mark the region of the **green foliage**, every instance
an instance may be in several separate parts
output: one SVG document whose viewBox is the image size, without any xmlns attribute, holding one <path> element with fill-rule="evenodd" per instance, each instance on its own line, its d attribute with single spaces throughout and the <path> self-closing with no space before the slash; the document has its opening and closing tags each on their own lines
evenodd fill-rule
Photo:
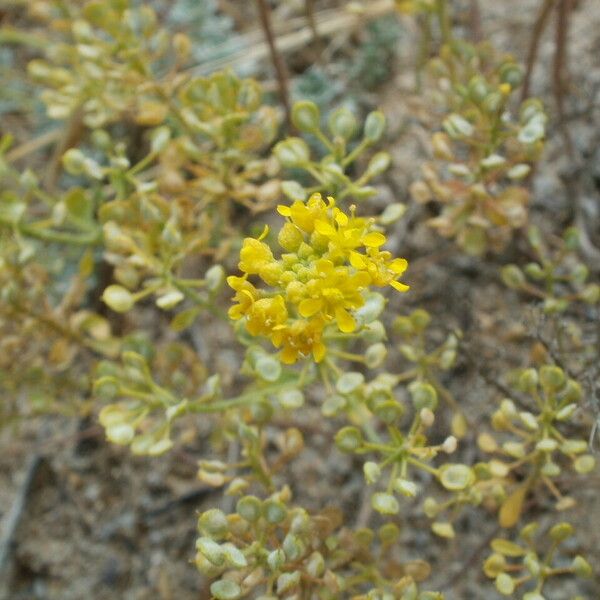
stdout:
<svg viewBox="0 0 600 600">
<path fill-rule="evenodd" d="M 480 255 L 490 250 L 497 252 L 505 247 L 514 230 L 527 224 L 528 188 L 518 184 L 530 174 L 532 164 L 538 159 L 543 148 L 546 118 L 541 103 L 531 98 L 522 103 L 516 113 L 511 108 L 511 100 L 522 79 L 521 67 L 509 56 L 499 56 L 489 44 L 473 46 L 464 42 L 454 41 L 442 47 L 439 57 L 431 61 L 429 67 L 433 83 L 431 87 L 433 102 L 439 105 L 442 130 L 432 135 L 432 148 L 435 161 L 422 166 L 423 179 L 415 182 L 411 189 L 413 198 L 419 202 L 435 201 L 441 203 L 441 214 L 428 222 L 444 236 L 455 238 L 459 246 L 469 254 Z"/>
<path fill-rule="evenodd" d="M 522 269 L 512 263 L 502 268 L 502 279 L 507 286 L 539 299 L 543 300 L 543 311 L 548 314 L 565 312 L 572 303 L 579 301 L 592 305 L 597 304 L 600 300 L 600 284 L 588 283 L 589 269 L 576 255 L 579 244 L 579 234 L 576 228 L 570 228 L 565 231 L 560 239 L 554 240 L 553 247 L 549 247 L 537 227 L 530 226 L 527 238 L 536 260 L 526 264 Z"/>
<path fill-rule="evenodd" d="M 362 128 L 362 139 L 354 144 L 360 128 L 357 119 L 351 111 L 345 108 L 340 108 L 330 113 L 327 123 L 327 133 L 322 130 L 320 109 L 311 101 L 301 101 L 294 104 L 292 111 L 292 121 L 299 131 L 315 138 L 325 150 L 325 154 L 317 159 L 312 159 L 310 146 L 301 137 L 289 137 L 275 146 L 274 155 L 283 168 L 303 171 L 316 182 L 313 186 L 307 187 L 294 180 L 282 182 L 282 191 L 290 200 L 306 200 L 311 193 L 318 192 L 332 195 L 341 200 L 348 198 L 363 200 L 375 194 L 377 190 L 367 184 L 387 170 L 391 159 L 387 152 L 378 152 L 372 156 L 362 174 L 354 180 L 350 172 L 354 163 L 363 153 L 381 140 L 385 129 L 385 116 L 379 111 L 370 112 Z"/>
<path fill-rule="evenodd" d="M 493 539 L 490 545 L 493 551 L 484 564 L 484 571 L 488 577 L 495 579 L 496 589 L 503 595 L 515 598 L 517 593 L 524 600 L 543 600 L 543 588 L 549 579 L 556 576 L 573 575 L 579 578 L 589 578 L 592 574 L 592 569 L 588 562 L 580 555 L 573 558 L 569 566 L 564 566 L 556 558 L 559 546 L 574 534 L 573 527 L 565 522 L 554 525 L 549 531 L 541 553 L 537 540 L 539 527 L 538 523 L 532 522 L 522 528 L 519 534 L 519 543 L 500 538 Z"/>
</svg>

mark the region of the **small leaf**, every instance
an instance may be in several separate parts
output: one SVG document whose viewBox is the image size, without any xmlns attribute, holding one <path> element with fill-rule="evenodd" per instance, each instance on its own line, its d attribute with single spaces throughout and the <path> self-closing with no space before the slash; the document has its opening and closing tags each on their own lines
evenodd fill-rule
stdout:
<svg viewBox="0 0 600 600">
<path fill-rule="evenodd" d="M 519 520 L 523 509 L 523 505 L 528 489 L 527 485 L 522 485 L 516 489 L 513 493 L 504 500 L 499 512 L 499 523 L 502 528 L 510 528 L 515 526 Z"/>
<path fill-rule="evenodd" d="M 498 553 L 504 556 L 513 557 L 518 557 L 526 555 L 526 550 L 517 544 L 508 540 L 497 538 L 490 543 L 493 550 Z"/>
</svg>

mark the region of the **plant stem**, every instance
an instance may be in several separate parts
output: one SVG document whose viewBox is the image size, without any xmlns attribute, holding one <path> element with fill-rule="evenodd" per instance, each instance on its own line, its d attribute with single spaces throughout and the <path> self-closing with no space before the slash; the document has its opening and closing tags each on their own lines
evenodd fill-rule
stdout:
<svg viewBox="0 0 600 600">
<path fill-rule="evenodd" d="M 261 23 L 270 52 L 272 64 L 275 70 L 278 83 L 280 98 L 285 110 L 288 127 L 292 127 L 291 120 L 291 112 L 288 87 L 288 74 L 286 65 L 281 55 L 278 51 L 275 42 L 275 37 L 273 33 L 271 15 L 271 10 L 268 4 L 267 0 L 256 0 L 258 10 Z"/>
</svg>

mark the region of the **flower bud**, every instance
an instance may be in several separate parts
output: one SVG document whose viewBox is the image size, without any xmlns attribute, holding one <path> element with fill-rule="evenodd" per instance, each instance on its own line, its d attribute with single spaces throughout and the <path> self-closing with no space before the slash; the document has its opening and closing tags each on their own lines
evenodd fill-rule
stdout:
<svg viewBox="0 0 600 600">
<path fill-rule="evenodd" d="M 347 453 L 351 453 L 357 450 L 362 444 L 363 440 L 362 435 L 359 429 L 355 427 L 345 427 L 338 431 L 335 437 L 335 444 L 340 451 Z"/>
<path fill-rule="evenodd" d="M 399 503 L 393 495 L 386 493 L 379 492 L 374 494 L 371 499 L 372 508 L 381 514 L 388 515 L 393 515 L 399 513 Z"/>
<path fill-rule="evenodd" d="M 377 482 L 381 475 L 381 470 L 378 464 L 372 461 L 368 461 L 363 465 L 363 469 L 365 480 L 369 485 L 373 484 Z"/>
<path fill-rule="evenodd" d="M 356 118 L 352 112 L 346 108 L 339 108 L 331 113 L 328 122 L 329 129 L 334 137 L 339 137 L 347 141 L 353 138 L 357 132 L 358 126 Z"/>
<path fill-rule="evenodd" d="M 238 584 L 229 579 L 222 579 L 211 584 L 210 591 L 216 600 L 236 600 L 242 596 L 242 590 Z"/>
<path fill-rule="evenodd" d="M 316 104 L 310 101 L 300 101 L 293 104 L 291 117 L 294 125 L 300 131 L 307 133 L 312 133 L 319 130 L 320 126 L 320 112 Z"/>
<path fill-rule="evenodd" d="M 377 143 L 381 138 L 385 130 L 386 122 L 384 114 L 380 111 L 372 111 L 366 118 L 364 130 L 364 139 L 371 144 Z"/>
<path fill-rule="evenodd" d="M 135 298 L 127 289 L 119 285 L 110 285 L 103 291 L 102 299 L 114 312 L 124 313 L 130 310 L 135 303 Z"/>
</svg>

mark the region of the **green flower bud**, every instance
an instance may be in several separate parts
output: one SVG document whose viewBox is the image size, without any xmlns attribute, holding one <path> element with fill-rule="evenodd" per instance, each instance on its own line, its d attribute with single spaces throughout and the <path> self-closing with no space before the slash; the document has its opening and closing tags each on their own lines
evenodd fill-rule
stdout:
<svg viewBox="0 0 600 600">
<path fill-rule="evenodd" d="M 335 444 L 340 451 L 347 453 L 351 453 L 357 450 L 362 445 L 363 441 L 362 435 L 359 429 L 355 427 L 345 427 L 338 431 L 335 437 Z"/>
<path fill-rule="evenodd" d="M 248 495 L 242 498 L 237 502 L 236 511 L 244 520 L 254 523 L 261 517 L 262 511 L 262 502 L 257 497 Z"/>
<path fill-rule="evenodd" d="M 196 544 L 196 549 L 200 552 L 215 566 L 222 566 L 225 562 L 225 553 L 219 544 L 209 537 L 202 537 L 197 539 Z"/>
<path fill-rule="evenodd" d="M 409 392 L 414 406 L 416 410 L 420 410 L 426 408 L 433 411 L 436 409 L 438 402 L 438 397 L 437 392 L 431 384 L 419 381 L 413 381 L 408 387 Z"/>
<path fill-rule="evenodd" d="M 304 545 L 298 537 L 292 533 L 288 533 L 283 540 L 282 547 L 288 560 L 293 562 L 299 560 L 303 555 L 305 551 Z"/>
<path fill-rule="evenodd" d="M 525 392 L 533 392 L 537 387 L 539 379 L 538 377 L 538 373 L 534 368 L 529 368 L 522 371 L 519 377 L 518 382 L 519 389 Z"/>
<path fill-rule="evenodd" d="M 228 566 L 233 568 L 240 569 L 246 567 L 248 564 L 247 560 L 243 553 L 232 543 L 226 543 L 221 546 L 221 548 L 224 553 L 226 562 Z"/>
<path fill-rule="evenodd" d="M 156 301 L 156 305 L 163 310 L 170 310 L 180 303 L 184 298 L 184 294 L 178 290 L 174 289 L 176 290 L 171 290 L 159 297 Z"/>
<path fill-rule="evenodd" d="M 154 153 L 159 153 L 163 152 L 166 148 L 171 136 L 171 132 L 169 128 L 165 126 L 161 126 L 152 131 L 150 138 L 151 144 L 151 151 Z"/>
<path fill-rule="evenodd" d="M 357 372 L 347 372 L 340 377 L 336 383 L 336 388 L 339 393 L 346 395 L 351 393 L 357 390 L 364 382 L 364 374 Z"/>
<path fill-rule="evenodd" d="M 521 163 L 515 165 L 508 170 L 507 175 L 508 178 L 514 181 L 519 181 L 523 179 L 528 176 L 531 171 L 531 167 L 527 164 Z"/>
<path fill-rule="evenodd" d="M 547 461 L 543 466 L 541 470 L 542 474 L 547 477 L 551 478 L 559 476 L 561 472 L 561 470 L 559 466 L 551 460 L 547 460 Z"/>
<path fill-rule="evenodd" d="M 593 572 L 592 568 L 588 562 L 582 556 L 578 555 L 573 560 L 571 566 L 575 574 L 579 577 L 584 578 L 588 578 L 592 576 Z"/>
<path fill-rule="evenodd" d="M 375 177 L 381 174 L 387 170 L 390 166 L 391 158 L 390 154 L 386 152 L 377 152 L 371 159 L 368 164 L 366 173 L 370 178 Z"/>
<path fill-rule="evenodd" d="M 206 273 L 204 278 L 206 283 L 207 289 L 212 293 L 217 292 L 223 285 L 225 281 L 225 271 L 223 267 L 219 264 L 215 264 L 208 269 Z"/>
<path fill-rule="evenodd" d="M 504 556 L 511 557 L 520 557 L 525 555 L 526 551 L 519 545 L 509 540 L 498 538 L 494 538 L 491 543 L 491 547 L 495 552 Z"/>
<path fill-rule="evenodd" d="M 239 585 L 233 581 L 222 579 L 211 584 L 210 589 L 211 593 L 216 600 L 236 600 L 242 596 L 242 591 Z"/>
<path fill-rule="evenodd" d="M 549 535 L 551 539 L 555 542 L 562 542 L 573 535 L 574 532 L 573 527 L 570 523 L 565 522 L 561 522 L 553 526 L 550 530 Z"/>
<path fill-rule="evenodd" d="M 584 440 L 570 439 L 564 442 L 561 446 L 561 451 L 565 454 L 580 454 L 586 451 L 588 447 L 588 442 Z"/>
<path fill-rule="evenodd" d="M 365 356 L 365 363 L 368 368 L 373 369 L 378 367 L 382 365 L 386 358 L 387 354 L 387 347 L 382 343 L 378 343 L 368 347 Z"/>
<path fill-rule="evenodd" d="M 83 153 L 78 148 L 71 148 L 62 156 L 62 161 L 66 171 L 72 175 L 80 175 L 85 172 L 87 159 Z"/>
<path fill-rule="evenodd" d="M 400 530 L 396 524 L 388 522 L 380 527 L 377 533 L 379 538 L 381 542 L 384 546 L 388 546 L 397 543 L 399 539 L 400 535 Z"/>
<path fill-rule="evenodd" d="M 286 561 L 286 557 L 284 551 L 280 548 L 273 551 L 269 554 L 267 558 L 267 562 L 272 571 L 276 572 L 280 570 Z"/>
<path fill-rule="evenodd" d="M 135 303 L 135 297 L 124 287 L 117 285 L 110 285 L 103 291 L 102 299 L 114 312 L 124 313 L 130 310 Z"/>
<path fill-rule="evenodd" d="M 495 584 L 497 591 L 503 595 L 507 596 L 511 596 L 515 589 L 515 582 L 513 578 L 509 575 L 505 573 L 501 573 L 496 577 Z"/>
<path fill-rule="evenodd" d="M 524 457 L 526 453 L 525 445 L 521 442 L 507 441 L 502 446 L 503 450 L 510 456 L 518 459 Z"/>
<path fill-rule="evenodd" d="M 341 412 L 347 405 L 347 400 L 343 396 L 336 394 L 328 397 L 323 404 L 321 410 L 323 415 L 327 417 L 335 416 Z"/>
<path fill-rule="evenodd" d="M 384 114 L 380 111 L 372 111 L 366 118 L 364 130 L 364 139 L 371 144 L 377 143 L 381 138 L 385 130 L 386 122 Z"/>
<path fill-rule="evenodd" d="M 378 464 L 372 461 L 368 461 L 363 465 L 363 469 L 365 480 L 369 485 L 376 483 L 379 479 L 381 475 L 381 470 Z"/>
<path fill-rule="evenodd" d="M 566 299 L 560 299 L 550 297 L 552 298 L 546 298 L 543 304 L 543 309 L 545 313 L 550 314 L 554 314 L 558 313 L 563 312 L 567 309 L 569 305 L 569 301 Z"/>
<path fill-rule="evenodd" d="M 278 397 L 279 402 L 284 409 L 290 410 L 300 408 L 304 405 L 304 395 L 302 391 L 298 389 L 287 389 L 280 393 Z"/>
<path fill-rule="evenodd" d="M 277 381 L 280 377 L 282 372 L 281 362 L 274 357 L 266 354 L 264 354 L 259 358 L 257 359 L 254 366 L 255 370 L 260 377 L 266 381 L 273 382 Z"/>
<path fill-rule="evenodd" d="M 579 230 L 575 227 L 568 227 L 564 232 L 562 237 L 568 250 L 575 251 L 579 247 L 580 241 L 580 234 Z"/>
<path fill-rule="evenodd" d="M 425 515 L 429 518 L 435 518 L 439 511 L 439 506 L 435 499 L 431 497 L 427 497 L 423 504 L 423 508 Z"/>
<path fill-rule="evenodd" d="M 560 395 L 562 400 L 566 402 L 572 403 L 576 403 L 580 401 L 583 396 L 583 392 L 582 388 L 580 384 L 574 380 L 568 379 L 565 386 Z"/>
<path fill-rule="evenodd" d="M 600 300 L 600 285 L 596 284 L 590 284 L 584 288 L 580 294 L 580 299 L 588 304 L 597 304 Z"/>
<path fill-rule="evenodd" d="M 515 88 L 519 86 L 523 79 L 524 75 L 523 70 L 518 64 L 512 63 L 506 63 L 500 67 L 500 71 L 499 72 L 502 83 L 506 83 L 510 84 L 511 88 Z"/>
<path fill-rule="evenodd" d="M 539 425 L 534 415 L 530 412 L 524 411 L 519 412 L 519 418 L 525 427 L 531 431 L 536 431 L 539 429 Z"/>
<path fill-rule="evenodd" d="M 321 553 L 314 551 L 310 556 L 307 561 L 306 565 L 306 569 L 309 575 L 314 578 L 321 578 L 325 571 L 325 561 Z"/>
<path fill-rule="evenodd" d="M 220 509 L 209 509 L 200 515 L 198 522 L 198 529 L 200 533 L 216 540 L 221 540 L 227 535 L 229 528 L 227 517 Z"/>
<path fill-rule="evenodd" d="M 278 595 L 292 589 L 300 584 L 301 574 L 299 571 L 293 571 L 295 572 L 281 574 L 277 579 L 277 591 Z"/>
<path fill-rule="evenodd" d="M 524 269 L 524 271 L 527 275 L 529 277 L 535 280 L 540 280 L 544 278 L 545 274 L 543 268 L 537 263 L 533 262 L 527 264 Z"/>
<path fill-rule="evenodd" d="M 472 136 L 475 130 L 473 125 L 463 117 L 457 114 L 452 114 L 443 121 L 443 127 L 451 138 L 456 139 Z"/>
<path fill-rule="evenodd" d="M 574 462 L 573 466 L 576 471 L 581 474 L 585 474 L 589 473 L 594 470 L 596 464 L 596 460 L 594 456 L 587 454 L 578 457 Z"/>
<path fill-rule="evenodd" d="M 274 154 L 281 165 L 286 168 L 300 167 L 306 164 L 310 159 L 310 152 L 306 142 L 300 138 L 295 137 L 291 137 L 277 144 L 274 149 Z"/>
<path fill-rule="evenodd" d="M 489 92 L 489 89 L 487 84 L 483 77 L 479 75 L 475 75 L 477 76 L 472 77 L 468 85 L 468 91 L 471 98 L 474 102 L 478 103 L 483 101 Z"/>
<path fill-rule="evenodd" d="M 320 111 L 316 104 L 310 101 L 300 101 L 293 104 L 291 117 L 294 125 L 300 131 L 308 133 L 312 133 L 320 129 Z"/>
<path fill-rule="evenodd" d="M 463 464 L 446 464 L 439 468 L 439 480 L 443 487 L 452 491 L 456 491 L 465 489 L 472 485 L 475 481 L 475 474 L 471 468 Z"/>
<path fill-rule="evenodd" d="M 506 265 L 506 266 L 502 268 L 501 274 L 502 280 L 506 286 L 512 289 L 520 289 L 525 283 L 525 277 L 522 271 L 515 265 Z"/>
<path fill-rule="evenodd" d="M 540 441 L 535 445 L 536 450 L 543 452 L 552 452 L 557 449 L 558 443 L 555 439 L 551 438 L 546 438 Z"/>
<path fill-rule="evenodd" d="M 396 491 L 404 496 L 411 498 L 416 496 L 418 492 L 418 486 L 412 481 L 406 479 L 400 478 L 394 479 L 394 488 Z"/>
<path fill-rule="evenodd" d="M 305 201 L 308 195 L 308 193 L 303 186 L 298 183 L 294 181 L 289 180 L 281 182 L 281 189 L 286 197 L 293 201 Z"/>
<path fill-rule="evenodd" d="M 416 309 L 408 316 L 414 328 L 419 331 L 423 331 L 427 328 L 431 321 L 431 316 L 426 310 L 422 309 Z"/>
<path fill-rule="evenodd" d="M 412 322 L 409 317 L 405 316 L 400 316 L 395 319 L 393 323 L 393 329 L 403 336 L 408 336 L 412 334 L 414 330 L 414 326 Z"/>
<path fill-rule="evenodd" d="M 541 367 L 539 374 L 541 386 L 548 392 L 554 392 L 560 390 L 565 384 L 566 378 L 563 370 L 555 366 L 545 365 Z"/>
<path fill-rule="evenodd" d="M 263 515 L 267 522 L 271 524 L 276 524 L 282 522 L 287 516 L 287 509 L 283 503 L 273 499 L 269 499 L 263 503 Z"/>
<path fill-rule="evenodd" d="M 387 205 L 382 213 L 379 217 L 379 222 L 383 225 L 390 225 L 402 218 L 405 213 L 407 209 L 406 205 L 402 203 L 397 202 Z"/>
<path fill-rule="evenodd" d="M 532 576 L 537 578 L 541 571 L 541 566 L 539 561 L 536 555 L 532 551 L 523 558 L 523 563 L 528 570 Z"/>
<path fill-rule="evenodd" d="M 371 501 L 373 509 L 381 514 L 388 515 L 393 515 L 399 513 L 399 506 L 398 502 L 394 496 L 386 493 L 380 492 L 373 494 Z"/>
<path fill-rule="evenodd" d="M 434 522 L 431 526 L 432 531 L 438 536 L 444 538 L 449 539 L 453 539 L 455 536 L 455 532 L 452 524 L 448 522 Z"/>
<path fill-rule="evenodd" d="M 119 392 L 119 384 L 117 378 L 110 376 L 104 376 L 94 381 L 93 390 L 95 395 L 105 400 L 110 400 L 115 398 Z"/>
<path fill-rule="evenodd" d="M 358 123 L 356 118 L 352 112 L 346 108 L 342 107 L 332 112 L 328 121 L 329 130 L 334 137 L 339 137 L 347 141 L 353 138 L 356 134 L 358 127 Z"/>
</svg>

